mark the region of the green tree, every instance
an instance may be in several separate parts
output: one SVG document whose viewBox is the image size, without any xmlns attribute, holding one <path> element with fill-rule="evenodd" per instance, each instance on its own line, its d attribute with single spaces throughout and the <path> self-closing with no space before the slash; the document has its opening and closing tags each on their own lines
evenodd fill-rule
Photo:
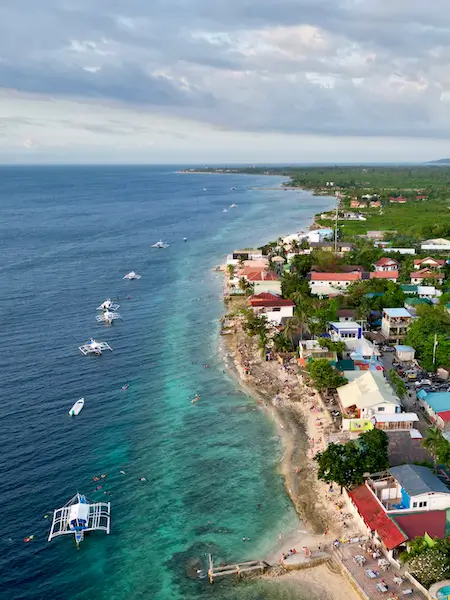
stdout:
<svg viewBox="0 0 450 600">
<path fill-rule="evenodd" d="M 417 578 L 421 584 L 428 588 L 434 583 L 450 578 L 450 558 L 448 550 L 441 544 L 438 544 L 439 540 L 435 540 L 435 545 L 426 547 L 421 554 L 419 554 L 408 560 L 408 571 Z"/>
<path fill-rule="evenodd" d="M 247 309 L 243 309 L 241 312 L 245 318 L 243 326 L 244 331 L 250 336 L 254 336 L 258 335 L 262 331 L 267 331 L 267 317 L 264 315 L 255 315 L 252 310 Z"/>
<path fill-rule="evenodd" d="M 450 342 L 449 338 L 450 332 L 450 315 L 446 310 L 444 306 L 432 306 L 424 305 L 418 307 L 417 312 L 420 317 L 413 321 L 408 330 L 405 342 L 415 348 L 417 357 L 425 370 L 429 371 L 433 371 L 440 366 L 446 366 L 450 364 Z"/>
<path fill-rule="evenodd" d="M 389 439 L 387 434 L 382 430 L 375 428 L 364 433 L 358 438 L 358 442 L 364 463 L 365 471 L 370 473 L 374 473 L 384 471 L 389 467 L 388 448 Z"/>
<path fill-rule="evenodd" d="M 291 261 L 291 270 L 296 273 L 298 277 L 306 277 L 310 270 L 313 263 L 311 255 L 296 255 Z"/>
<path fill-rule="evenodd" d="M 394 390 L 398 397 L 402 400 L 406 395 L 406 387 L 405 383 L 394 369 L 391 369 L 388 373 L 388 378 Z"/>
<path fill-rule="evenodd" d="M 269 340 L 266 327 L 259 329 L 258 336 L 258 346 L 260 350 L 263 359 L 266 355 L 267 348 Z"/>
<path fill-rule="evenodd" d="M 231 264 L 227 265 L 227 271 L 230 278 L 233 278 L 235 273 L 235 265 Z"/>
<path fill-rule="evenodd" d="M 342 488 L 346 488 L 356 484 L 361 484 L 364 480 L 364 466 L 360 458 L 359 452 L 354 442 L 349 442 L 344 445 L 332 443 L 322 452 L 317 454 L 315 459 L 318 463 L 318 478 L 328 483 L 334 482 Z"/>
<path fill-rule="evenodd" d="M 327 348 L 331 351 L 335 352 L 340 355 L 346 351 L 346 344 L 342 341 L 334 341 L 329 338 L 320 337 L 317 341 L 321 347 Z"/>
<path fill-rule="evenodd" d="M 273 338 L 274 347 L 275 351 L 280 352 L 293 352 L 293 344 L 292 339 L 283 333 L 277 333 Z"/>
<path fill-rule="evenodd" d="M 422 441 L 422 445 L 429 453 L 433 458 L 434 464 L 434 468 L 436 471 L 437 462 L 439 453 L 439 449 L 442 445 L 442 440 L 443 440 L 441 432 L 438 427 L 434 426 L 427 430 L 426 438 Z"/>
<path fill-rule="evenodd" d="M 338 371 L 333 367 L 331 365 L 327 359 L 313 359 L 308 365 L 307 370 L 315 388 L 320 391 L 324 391 L 337 388 L 348 383 L 347 379 L 340 375 Z"/>
</svg>

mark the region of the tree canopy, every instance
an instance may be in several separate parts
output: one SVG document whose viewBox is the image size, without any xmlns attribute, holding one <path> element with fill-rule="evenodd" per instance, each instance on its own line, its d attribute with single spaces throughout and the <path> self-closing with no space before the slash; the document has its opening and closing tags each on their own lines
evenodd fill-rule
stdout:
<svg viewBox="0 0 450 600">
<path fill-rule="evenodd" d="M 450 364 L 450 316 L 444 306 L 430 306 L 424 305 L 418 307 L 417 311 L 419 318 L 415 319 L 409 327 L 405 342 L 415 348 L 417 357 L 425 370 L 429 371 L 433 371 L 440 366 L 446 366 Z M 435 359 L 433 362 L 433 355 L 435 352 Z"/>
<path fill-rule="evenodd" d="M 408 545 L 409 552 L 403 553 L 401 557 L 404 562 L 408 562 L 408 571 L 417 578 L 421 584 L 428 588 L 434 583 L 450 578 L 450 542 L 447 540 L 441 540 L 437 538 L 430 540 L 429 538 L 419 537 Z"/>
<path fill-rule="evenodd" d="M 317 390 L 322 391 L 339 387 L 347 383 L 348 382 L 346 378 L 340 375 L 340 373 L 333 367 L 331 365 L 327 359 L 313 359 L 307 366 L 308 373 L 312 381 L 314 386 Z"/>
</svg>

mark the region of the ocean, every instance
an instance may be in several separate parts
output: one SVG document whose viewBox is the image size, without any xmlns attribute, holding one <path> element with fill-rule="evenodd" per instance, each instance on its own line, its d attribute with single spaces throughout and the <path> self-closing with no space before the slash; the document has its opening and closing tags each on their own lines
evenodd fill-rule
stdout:
<svg viewBox="0 0 450 600">
<path fill-rule="evenodd" d="M 211 552 L 217 562 L 261 558 L 275 546 L 280 531 L 289 532 L 299 525 L 276 468 L 282 450 L 274 426 L 226 372 L 218 348 L 223 276 L 213 270 L 235 247 L 251 247 L 307 226 L 313 213 L 331 206 L 332 200 L 301 192 L 263 191 L 248 188 L 278 186 L 282 178 L 235 175 L 188 175 L 176 173 L 176 167 L 117 166 L 31 167 L 0 167 L 0 331 L 2 387 L 0 409 L 0 497 L 2 514 L 0 536 L 0 597 L 10 600 L 134 600 L 140 598 L 159 600 L 228 599 L 261 600 L 269 598 L 302 597 L 265 582 L 221 582 L 210 586 L 194 576 L 207 552 Z M 63 505 L 78 491 L 94 501 L 111 501 L 112 527 L 109 537 L 99 531 L 89 534 L 78 550 L 71 535 L 47 542 L 52 510 Z M 118 301 L 123 319 L 108 327 L 95 321 L 96 307 L 108 297 Z M 100 357 L 82 356 L 77 347 L 92 337 L 109 343 L 114 350 Z M 79 397 L 85 397 L 85 406 L 79 417 L 68 417 L 68 410 Z M 121 278 L 134 269 L 142 279 L 128 282 Z M 159 238 L 171 245 L 164 250 L 150 248 Z M 196 405 L 189 401 L 196 392 L 202 397 Z M 93 478 L 103 473 L 108 477 L 96 483 Z"/>
</svg>

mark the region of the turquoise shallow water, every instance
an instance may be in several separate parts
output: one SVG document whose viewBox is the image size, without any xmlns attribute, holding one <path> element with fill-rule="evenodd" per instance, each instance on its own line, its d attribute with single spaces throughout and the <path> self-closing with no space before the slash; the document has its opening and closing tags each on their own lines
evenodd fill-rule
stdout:
<svg viewBox="0 0 450 600">
<path fill-rule="evenodd" d="M 225 372 L 218 350 L 218 320 L 223 312 L 221 275 L 212 270 L 233 247 L 254 245 L 306 226 L 313 213 L 331 205 L 331 198 L 313 198 L 311 194 L 248 190 L 250 186 L 274 186 L 280 179 L 264 177 L 181 175 L 168 168 L 126 167 L 1 168 L 0 275 L 1 345 L 8 348 L 2 359 L 3 386 L 0 413 L 2 528 L 0 536 L 0 597 L 23 599 L 191 599 L 203 597 L 256 599 L 292 596 L 285 588 L 259 582 L 209 586 L 188 576 L 209 550 L 217 560 L 239 560 L 263 556 L 272 547 L 280 530 L 287 531 L 296 526 L 296 518 L 276 469 L 281 448 L 273 426 Z M 104 499 L 104 490 L 112 494 L 112 535 L 89 535 L 78 552 L 69 536 L 47 543 L 49 523 L 43 516 L 69 499 L 78 490 L 94 500 Z M 95 323 L 95 309 L 108 295 L 118 299 L 123 320 L 108 328 Z M 91 336 L 108 341 L 115 350 L 99 358 L 82 357 L 77 348 Z M 77 419 L 67 417 L 68 408 L 82 395 L 86 400 L 85 409 Z M 103 490 L 94 491 L 93 475 L 108 473 Z M 121 276 L 133 268 L 143 276 L 140 281 L 123 281 Z M 149 249 L 160 237 L 171 245 L 166 251 Z M 194 406 L 186 398 L 200 392 L 202 400 Z M 35 534 L 34 542 L 24 545 L 24 536 Z M 239 208 L 221 213 L 234 201 Z M 131 385 L 125 393 L 121 388 L 126 381 Z"/>
</svg>

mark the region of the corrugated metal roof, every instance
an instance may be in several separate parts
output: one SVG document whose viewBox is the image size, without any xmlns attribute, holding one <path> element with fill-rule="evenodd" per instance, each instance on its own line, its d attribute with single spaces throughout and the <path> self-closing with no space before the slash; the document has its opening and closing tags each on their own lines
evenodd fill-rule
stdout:
<svg viewBox="0 0 450 600">
<path fill-rule="evenodd" d="M 431 511 L 392 515 L 395 521 L 410 540 L 421 537 L 426 533 L 432 538 L 437 537 L 443 540 L 446 536 L 446 529 L 447 519 L 446 510 L 440 511 Z"/>
<path fill-rule="evenodd" d="M 416 465 L 407 464 L 391 468 L 390 471 L 393 476 L 411 497 L 432 492 L 436 492 L 450 494 L 450 491 L 444 483 L 428 468 Z"/>
</svg>

